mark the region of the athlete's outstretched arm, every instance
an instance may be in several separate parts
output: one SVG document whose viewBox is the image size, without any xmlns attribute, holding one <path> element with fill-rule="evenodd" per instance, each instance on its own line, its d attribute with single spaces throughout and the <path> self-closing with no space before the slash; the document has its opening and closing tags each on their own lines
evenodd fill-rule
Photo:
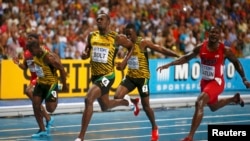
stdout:
<svg viewBox="0 0 250 141">
<path fill-rule="evenodd" d="M 165 55 L 173 57 L 180 57 L 180 55 L 173 51 L 164 47 L 159 46 L 158 44 L 154 44 L 152 41 L 143 39 L 141 42 L 141 48 L 144 50 L 146 50 L 147 47 L 153 50 L 164 54 Z"/>
<path fill-rule="evenodd" d="M 240 75 L 242 79 L 243 82 L 247 88 L 250 88 L 250 82 L 248 82 L 245 76 L 244 70 L 242 65 L 238 59 L 233 53 L 230 48 L 226 47 L 225 49 L 225 53 L 224 54 L 226 59 L 227 59 L 231 62 L 232 62 L 236 70 Z"/>
<path fill-rule="evenodd" d="M 198 57 L 196 56 L 200 53 L 199 52 L 201 46 L 197 46 L 199 47 L 194 48 L 194 50 L 187 54 L 182 56 L 179 58 L 171 62 L 161 66 L 156 69 L 158 72 L 158 69 L 161 73 L 161 70 L 166 69 L 171 66 L 175 65 L 179 65 L 183 64 L 187 62 L 193 58 Z"/>
</svg>

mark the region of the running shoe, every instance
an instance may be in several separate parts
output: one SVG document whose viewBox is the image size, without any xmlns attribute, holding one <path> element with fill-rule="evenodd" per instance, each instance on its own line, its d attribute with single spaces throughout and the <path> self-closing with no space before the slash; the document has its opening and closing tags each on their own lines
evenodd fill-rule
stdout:
<svg viewBox="0 0 250 141">
<path fill-rule="evenodd" d="M 54 122 L 54 117 L 50 116 L 50 120 L 46 122 L 46 129 L 49 134 L 51 129 L 51 128 Z"/>
<path fill-rule="evenodd" d="M 154 129 L 153 131 L 152 129 L 151 136 L 151 141 L 158 141 L 159 137 L 159 134 L 158 129 Z"/>
<path fill-rule="evenodd" d="M 244 107 L 244 102 L 242 98 L 241 98 L 239 93 L 236 93 L 234 97 L 238 98 L 237 99 L 237 101 L 235 101 L 235 103 L 241 105 L 239 106 Z"/>
<path fill-rule="evenodd" d="M 73 141 L 82 141 L 82 139 L 78 138 L 77 138 Z"/>
<path fill-rule="evenodd" d="M 138 115 L 140 111 L 139 104 L 138 106 L 140 99 L 138 98 L 134 99 L 132 102 L 134 105 L 134 115 L 137 116 L 138 116 Z"/>
<path fill-rule="evenodd" d="M 31 136 L 33 138 L 47 137 L 48 137 L 48 135 L 47 131 L 43 131 L 39 130 L 39 131 Z"/>
<path fill-rule="evenodd" d="M 191 138 L 187 137 L 186 137 L 181 141 L 193 141 Z"/>
</svg>

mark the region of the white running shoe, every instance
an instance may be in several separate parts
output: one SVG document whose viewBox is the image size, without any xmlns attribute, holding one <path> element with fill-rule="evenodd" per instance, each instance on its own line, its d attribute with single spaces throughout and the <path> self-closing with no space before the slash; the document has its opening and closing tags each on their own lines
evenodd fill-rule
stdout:
<svg viewBox="0 0 250 141">
<path fill-rule="evenodd" d="M 82 141 L 82 139 L 78 138 L 76 138 L 75 141 Z"/>
<path fill-rule="evenodd" d="M 124 99 L 128 101 L 129 105 L 128 105 L 132 111 L 134 109 L 134 105 L 131 100 L 129 95 L 127 93 L 124 97 Z"/>
</svg>

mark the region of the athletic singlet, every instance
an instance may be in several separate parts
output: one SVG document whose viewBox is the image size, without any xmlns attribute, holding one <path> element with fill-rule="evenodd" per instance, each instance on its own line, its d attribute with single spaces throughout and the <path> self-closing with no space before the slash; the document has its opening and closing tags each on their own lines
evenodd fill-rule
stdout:
<svg viewBox="0 0 250 141">
<path fill-rule="evenodd" d="M 99 31 L 98 31 L 91 33 L 90 43 L 92 47 L 91 52 L 90 65 L 91 63 L 91 71 L 92 75 L 103 75 L 111 73 L 114 71 L 114 61 L 116 53 L 118 49 L 115 44 L 115 40 L 117 33 L 113 31 L 104 36 L 99 34 Z"/>
<path fill-rule="evenodd" d="M 136 43 L 135 42 L 135 47 L 133 52 L 131 56 L 128 61 L 128 71 L 127 75 L 134 78 L 149 78 L 150 76 L 148 65 L 148 59 L 147 50 L 143 51 L 140 49 L 140 45 L 141 43 L 142 37 L 138 37 Z"/>
<path fill-rule="evenodd" d="M 38 77 L 38 83 L 49 85 L 53 84 L 58 82 L 58 77 L 56 71 L 56 69 L 49 65 L 45 64 L 43 60 L 45 56 L 49 53 L 48 51 L 44 49 L 44 54 L 39 58 L 35 56 L 34 58 L 35 68 L 36 73 Z"/>
<path fill-rule="evenodd" d="M 201 65 L 202 79 L 207 80 L 216 80 L 219 84 L 221 83 L 221 79 L 223 79 L 224 60 L 224 51 L 225 47 L 224 44 L 220 43 L 218 48 L 217 50 L 212 52 L 207 49 L 207 47 L 208 41 L 204 42 L 200 50 L 200 53 L 199 53 L 201 60 Z"/>
</svg>

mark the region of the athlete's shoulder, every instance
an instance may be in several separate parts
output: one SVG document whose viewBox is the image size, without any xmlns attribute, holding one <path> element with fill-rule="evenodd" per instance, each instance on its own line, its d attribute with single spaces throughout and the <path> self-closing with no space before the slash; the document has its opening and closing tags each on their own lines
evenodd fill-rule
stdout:
<svg viewBox="0 0 250 141">
<path fill-rule="evenodd" d="M 123 34 L 118 34 L 118 33 L 114 31 L 110 31 L 108 35 L 109 36 L 113 38 L 114 39 L 118 36 L 124 36 L 122 35 L 126 36 Z"/>
<path fill-rule="evenodd" d="M 96 30 L 88 33 L 91 35 L 96 35 L 100 33 L 98 30 Z"/>
<path fill-rule="evenodd" d="M 99 35 L 99 31 L 97 30 L 98 31 L 93 31 L 89 33 L 90 36 L 94 36 Z"/>
</svg>

